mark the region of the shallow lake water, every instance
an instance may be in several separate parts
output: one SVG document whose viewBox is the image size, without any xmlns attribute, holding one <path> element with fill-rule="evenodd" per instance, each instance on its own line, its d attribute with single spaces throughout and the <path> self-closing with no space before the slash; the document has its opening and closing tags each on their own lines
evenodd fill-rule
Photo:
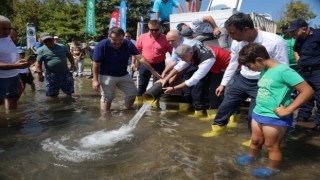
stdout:
<svg viewBox="0 0 320 180">
<path fill-rule="evenodd" d="M 209 138 L 201 137 L 202 133 L 210 131 L 211 122 L 187 117 L 187 113 L 172 113 L 167 110 L 178 109 L 178 103 L 172 99 L 162 98 L 159 109 L 151 108 L 147 105 L 130 110 L 123 110 L 123 102 L 119 93 L 116 98 L 111 112 L 101 112 L 99 108 L 100 96 L 91 89 L 91 80 L 84 78 L 79 78 L 74 81 L 76 91 L 72 99 L 63 98 L 63 94 L 56 100 L 46 98 L 43 84 L 36 84 L 37 91 L 33 94 L 28 86 L 19 103 L 19 107 L 17 111 L 7 115 L 0 109 L 1 117 L 26 119 L 21 126 L 0 128 L 0 179 L 139 179 L 255 179 L 250 173 L 252 168 L 265 166 L 267 162 L 267 155 L 264 150 L 258 161 L 248 167 L 242 167 L 235 164 L 235 157 L 248 151 L 247 147 L 241 145 L 242 142 L 248 140 L 250 135 L 246 127 L 245 115 L 241 116 L 238 127 L 229 129 L 227 133 L 219 137 Z M 299 123 L 294 131 L 282 145 L 284 156 L 284 161 L 281 167 L 281 173 L 271 179 L 320 179 L 320 151 L 319 134 L 308 132 L 309 123 Z"/>
</svg>

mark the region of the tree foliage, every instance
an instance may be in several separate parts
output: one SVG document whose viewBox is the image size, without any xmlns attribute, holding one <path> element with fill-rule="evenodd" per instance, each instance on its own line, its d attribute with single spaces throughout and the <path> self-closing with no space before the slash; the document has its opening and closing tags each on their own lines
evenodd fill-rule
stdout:
<svg viewBox="0 0 320 180">
<path fill-rule="evenodd" d="M 36 28 L 38 37 L 43 32 L 48 32 L 54 35 L 58 35 L 63 41 L 67 42 L 71 41 L 71 37 L 75 37 L 81 41 L 98 41 L 107 37 L 107 33 L 109 29 L 109 22 L 111 17 L 111 13 L 120 5 L 121 0 L 104 0 L 96 1 L 95 6 L 96 23 L 97 35 L 93 36 L 85 33 L 85 21 L 87 0 L 8 0 L 1 0 L 1 7 L 0 5 L 1 14 L 9 18 L 12 22 L 13 27 L 17 28 L 21 40 L 20 43 L 25 44 L 26 40 L 26 27 L 27 23 L 32 23 Z M 152 3 L 148 0 L 127 0 L 127 29 L 133 36 L 136 35 L 137 25 L 137 21 L 138 23 L 140 14 L 144 15 L 145 21 L 150 20 L 150 15 Z"/>
<path fill-rule="evenodd" d="M 317 15 L 310 10 L 310 8 L 309 4 L 304 3 L 300 0 L 296 1 L 292 1 L 286 4 L 286 10 L 284 11 L 282 16 L 279 22 L 277 23 L 278 27 L 280 27 L 294 20 L 299 19 L 303 19 L 307 21 L 311 19 L 314 19 Z"/>
</svg>

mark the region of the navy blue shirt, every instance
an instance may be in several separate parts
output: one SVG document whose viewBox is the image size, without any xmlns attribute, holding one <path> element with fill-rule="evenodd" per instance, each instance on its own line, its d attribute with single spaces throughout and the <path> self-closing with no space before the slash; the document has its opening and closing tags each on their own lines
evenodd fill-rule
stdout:
<svg viewBox="0 0 320 180">
<path fill-rule="evenodd" d="M 118 49 L 113 48 L 110 39 L 105 39 L 101 41 L 95 46 L 95 48 L 93 57 L 93 61 L 101 63 L 100 68 L 100 74 L 103 75 L 113 76 L 120 77 L 125 75 L 128 74 L 127 69 L 128 62 L 128 58 L 132 55 L 139 55 L 140 53 L 132 42 L 125 39 L 124 39 L 122 44 L 120 48 Z"/>
<path fill-rule="evenodd" d="M 310 28 L 311 31 L 313 31 L 313 34 L 308 35 L 306 39 L 298 39 L 294 47 L 294 51 L 296 51 L 299 55 L 300 56 L 299 65 L 303 67 L 314 66 L 320 66 L 320 29 L 316 29 Z"/>
</svg>

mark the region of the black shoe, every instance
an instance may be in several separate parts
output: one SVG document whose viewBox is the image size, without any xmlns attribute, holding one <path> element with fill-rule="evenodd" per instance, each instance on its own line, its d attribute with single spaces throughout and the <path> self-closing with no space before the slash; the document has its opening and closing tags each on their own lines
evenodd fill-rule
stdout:
<svg viewBox="0 0 320 180">
<path fill-rule="evenodd" d="M 312 131 L 316 132 L 320 132 L 320 125 L 317 125 L 311 129 Z"/>
<path fill-rule="evenodd" d="M 94 76 L 89 76 L 88 79 L 92 79 L 93 77 Z"/>
<path fill-rule="evenodd" d="M 307 122 L 309 120 L 307 118 L 299 117 L 298 116 L 295 120 L 298 122 Z"/>
</svg>

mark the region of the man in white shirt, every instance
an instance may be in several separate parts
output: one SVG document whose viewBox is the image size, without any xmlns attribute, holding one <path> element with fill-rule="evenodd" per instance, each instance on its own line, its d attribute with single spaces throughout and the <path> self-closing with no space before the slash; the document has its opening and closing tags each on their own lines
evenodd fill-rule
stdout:
<svg viewBox="0 0 320 180">
<path fill-rule="evenodd" d="M 286 41 L 285 42 L 282 38 L 275 34 L 255 29 L 250 15 L 242 13 L 238 13 L 231 16 L 225 23 L 225 27 L 233 40 L 231 47 L 231 58 L 230 63 L 225 72 L 220 86 L 216 90 L 217 96 L 221 96 L 226 86 L 228 85 L 228 89 L 221 105 L 219 106 L 217 114 L 212 125 L 212 131 L 202 135 L 206 137 L 210 137 L 219 135 L 225 132 L 230 116 L 236 111 L 245 100 L 250 97 L 251 99 L 249 110 L 249 128 L 250 130 L 251 114 L 254 107 L 258 88 L 257 84 L 260 72 L 250 71 L 246 66 L 241 66 L 240 74 L 237 71 L 239 65 L 237 61 L 241 48 L 250 42 L 255 42 L 265 46 L 271 58 L 276 60 L 280 63 L 289 65 Z M 233 77 L 234 81 L 232 83 L 228 84 Z"/>
<path fill-rule="evenodd" d="M 0 100 L 1 104 L 4 100 L 6 110 L 17 109 L 17 101 L 19 97 L 19 92 L 18 94 L 19 89 L 20 81 L 18 74 L 20 68 L 25 68 L 30 66 L 32 62 L 26 61 L 19 61 L 18 49 L 15 45 L 10 36 L 9 36 L 12 28 L 10 20 L 4 16 L 0 16 Z M 30 60 L 34 62 L 35 58 L 33 55 Z"/>
</svg>

